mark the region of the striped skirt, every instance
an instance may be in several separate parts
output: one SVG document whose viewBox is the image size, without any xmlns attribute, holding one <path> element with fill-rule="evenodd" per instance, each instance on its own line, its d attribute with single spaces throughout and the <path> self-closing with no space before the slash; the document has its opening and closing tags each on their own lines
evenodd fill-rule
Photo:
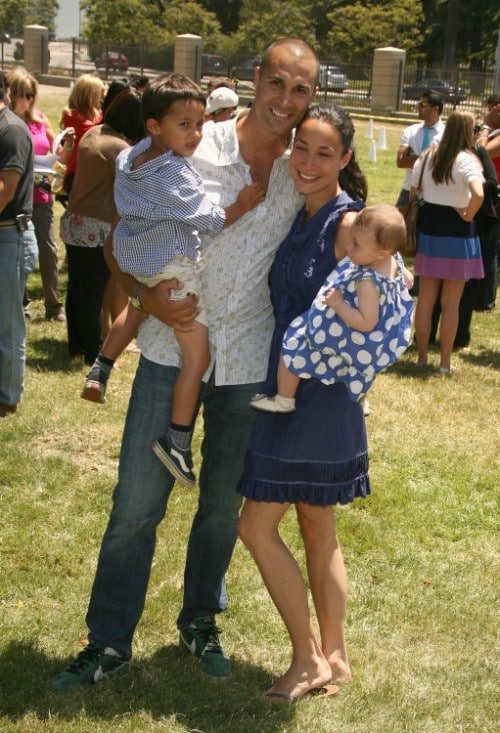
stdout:
<svg viewBox="0 0 500 733">
<path fill-rule="evenodd" d="M 417 250 L 415 261 L 415 273 L 420 276 L 442 279 L 459 280 L 482 279 L 484 275 L 480 244 L 474 221 L 469 223 L 462 220 L 460 216 L 452 207 L 427 203 L 419 210 Z"/>
</svg>

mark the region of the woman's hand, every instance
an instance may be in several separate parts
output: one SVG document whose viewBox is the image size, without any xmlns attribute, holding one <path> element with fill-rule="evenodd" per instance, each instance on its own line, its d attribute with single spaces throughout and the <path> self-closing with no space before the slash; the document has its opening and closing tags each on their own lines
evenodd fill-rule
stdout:
<svg viewBox="0 0 500 733">
<path fill-rule="evenodd" d="M 168 326 L 178 331 L 191 331 L 194 327 L 194 321 L 200 310 L 198 306 L 198 297 L 194 294 L 180 300 L 171 300 L 171 291 L 183 288 L 181 284 L 176 278 L 163 281 L 152 288 L 147 287 L 142 290 L 140 296 L 140 300 L 144 310 L 149 314 L 153 315 Z"/>
</svg>

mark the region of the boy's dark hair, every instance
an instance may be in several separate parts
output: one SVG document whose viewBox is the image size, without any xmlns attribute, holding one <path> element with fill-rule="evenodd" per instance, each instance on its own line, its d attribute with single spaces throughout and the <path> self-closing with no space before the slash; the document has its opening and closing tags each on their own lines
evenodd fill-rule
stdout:
<svg viewBox="0 0 500 733">
<path fill-rule="evenodd" d="M 144 120 L 150 119 L 154 119 L 159 122 L 168 113 L 169 109 L 174 102 L 178 100 L 195 100 L 201 102 L 205 108 L 206 104 L 206 99 L 200 87 L 191 79 L 187 75 L 172 72 L 152 80 L 148 83 L 143 93 L 142 100 L 143 112 Z"/>
</svg>

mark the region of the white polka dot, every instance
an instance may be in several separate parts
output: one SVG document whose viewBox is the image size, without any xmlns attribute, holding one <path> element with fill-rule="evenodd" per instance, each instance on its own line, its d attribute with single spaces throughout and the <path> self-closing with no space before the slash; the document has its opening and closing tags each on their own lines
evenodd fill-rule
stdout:
<svg viewBox="0 0 500 733">
<path fill-rule="evenodd" d="M 352 342 L 356 345 L 364 345 L 366 341 L 365 335 L 358 331 L 353 331 L 352 336 Z"/>
<path fill-rule="evenodd" d="M 300 356 L 295 356 L 292 361 L 294 368 L 298 370 L 299 369 L 303 369 L 306 365 L 306 360 L 304 357 Z"/>
<path fill-rule="evenodd" d="M 342 324 L 335 320 L 333 320 L 328 329 L 328 333 L 334 338 L 338 338 L 342 335 L 344 331 L 343 326 Z"/>
<path fill-rule="evenodd" d="M 357 352 L 357 359 L 361 364 L 365 365 L 369 364 L 372 358 L 370 352 L 366 350 L 361 350 Z"/>
<path fill-rule="evenodd" d="M 353 394 L 358 395 L 363 391 L 363 383 L 359 381 L 354 380 L 350 382 L 349 387 L 350 390 Z"/>
<path fill-rule="evenodd" d="M 320 362 L 316 367 L 315 370 L 315 374 L 319 376 L 323 376 L 326 372 L 327 368 L 324 362 Z"/>
<path fill-rule="evenodd" d="M 325 344 L 324 343 L 326 339 L 326 335 L 324 330 L 320 329 L 314 333 L 313 339 L 313 343 L 319 345 Z"/>
</svg>

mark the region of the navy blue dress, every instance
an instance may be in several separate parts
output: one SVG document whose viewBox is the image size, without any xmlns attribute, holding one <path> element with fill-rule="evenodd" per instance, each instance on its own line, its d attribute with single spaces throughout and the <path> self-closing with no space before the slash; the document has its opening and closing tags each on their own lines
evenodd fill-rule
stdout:
<svg viewBox="0 0 500 733">
<path fill-rule="evenodd" d="M 365 422 L 361 405 L 352 401 L 344 384 L 326 385 L 316 379 L 301 380 L 296 397 L 296 412 L 284 414 L 257 413 L 246 456 L 244 470 L 239 486 L 241 495 L 256 501 L 283 502 L 304 502 L 315 505 L 347 504 L 370 493 Z M 333 246 L 340 218 L 346 211 L 362 209 L 363 204 L 352 200 L 346 193 L 341 193 L 337 198 L 329 202 L 308 220 L 304 209 L 300 211 L 289 233 L 279 248 L 269 276 L 269 281 L 276 324 L 272 340 L 267 380 L 264 391 L 270 396 L 276 393 L 276 375 L 284 332 L 292 320 L 309 308 L 316 294 L 328 275 L 337 264 Z"/>
</svg>

